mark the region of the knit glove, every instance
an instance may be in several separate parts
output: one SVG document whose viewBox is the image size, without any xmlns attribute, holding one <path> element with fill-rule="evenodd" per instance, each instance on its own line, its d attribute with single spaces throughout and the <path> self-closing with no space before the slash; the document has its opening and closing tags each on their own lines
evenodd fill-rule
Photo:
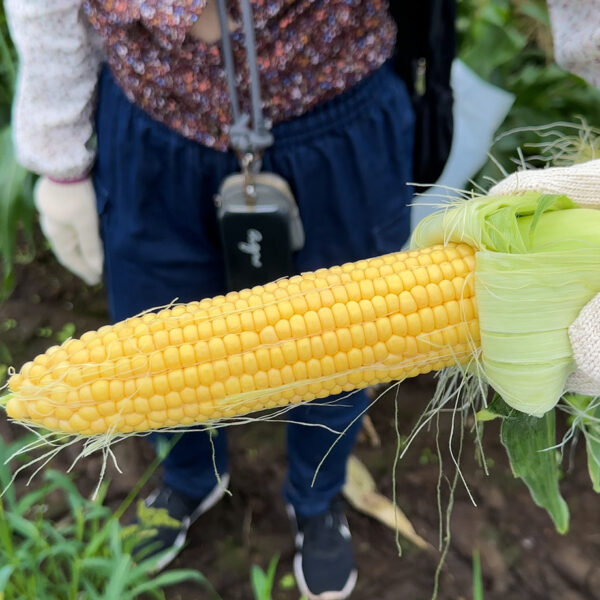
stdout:
<svg viewBox="0 0 600 600">
<path fill-rule="evenodd" d="M 546 169 L 521 171 L 512 174 L 491 188 L 488 195 L 509 195 L 527 191 L 536 191 L 542 193 L 562 194 L 566 195 L 581 207 L 600 209 L 600 159 L 566 167 L 554 167 Z M 581 310 L 577 318 L 568 330 L 577 370 L 567 379 L 566 390 L 592 396 L 600 396 L 600 294 L 598 294 Z"/>
<path fill-rule="evenodd" d="M 103 266 L 103 249 L 100 235 L 94 187 L 90 178 L 75 182 L 60 183 L 43 176 L 38 182 L 34 191 L 34 200 L 40 216 L 40 226 L 59 262 L 90 285 L 100 283 Z"/>
<path fill-rule="evenodd" d="M 492 196 L 517 194 L 522 192 L 531 191 L 553 194 L 564 194 L 579 206 L 590 208 L 600 208 L 600 159 L 586 162 L 567 167 L 553 167 L 544 169 L 520 171 L 513 173 L 495 185 L 489 190 L 488 195 Z"/>
</svg>

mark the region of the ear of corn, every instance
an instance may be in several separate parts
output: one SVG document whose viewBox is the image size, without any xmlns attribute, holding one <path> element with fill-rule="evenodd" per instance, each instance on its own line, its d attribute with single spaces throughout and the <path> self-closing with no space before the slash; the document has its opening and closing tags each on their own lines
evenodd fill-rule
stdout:
<svg viewBox="0 0 600 600">
<path fill-rule="evenodd" d="M 429 246 L 421 250 L 394 254 L 318 271 L 219 297 L 142 314 L 50 349 L 9 379 L 12 396 L 5 406 L 10 417 L 57 431 L 85 435 L 122 434 L 218 421 L 265 409 L 284 406 L 404 378 L 477 359 L 477 373 L 518 410 L 537 416 L 553 408 L 561 397 L 568 375 L 575 369 L 567 331 L 579 311 L 600 289 L 600 211 L 576 208 L 568 198 L 531 193 L 511 198 L 479 198 L 455 205 L 425 220 L 415 232 L 414 243 Z"/>
<path fill-rule="evenodd" d="M 142 314 L 49 349 L 12 376 L 8 384 L 13 395 L 6 405 L 8 416 L 57 431 L 86 435 L 138 432 L 207 422 L 306 401 L 443 368 L 470 359 L 480 340 L 474 290 L 475 251 L 466 244 L 450 244 L 404 253 L 398 253 L 293 277 L 244 291 Z"/>
</svg>

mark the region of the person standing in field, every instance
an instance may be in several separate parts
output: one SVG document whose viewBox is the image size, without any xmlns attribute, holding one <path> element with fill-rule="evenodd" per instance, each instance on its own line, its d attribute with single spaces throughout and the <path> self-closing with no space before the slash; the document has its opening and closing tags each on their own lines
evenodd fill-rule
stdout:
<svg viewBox="0 0 600 600">
<path fill-rule="evenodd" d="M 236 157 L 228 148 L 231 109 L 220 47 L 216 0 L 6 0 L 5 5 L 20 60 L 20 76 L 14 111 L 14 134 L 20 163 L 42 175 L 34 195 L 43 229 L 59 261 L 90 284 L 105 280 L 111 318 L 117 321 L 153 307 L 226 293 L 223 259 L 213 199 L 223 179 L 240 168 Z M 414 131 L 414 114 L 406 86 L 389 63 L 395 48 L 396 28 L 385 0 L 253 0 L 257 55 L 265 114 L 273 123 L 274 145 L 261 157 L 264 169 L 282 176 L 293 190 L 305 229 L 306 243 L 294 258 L 296 271 L 306 271 L 398 250 L 408 237 Z M 293 568 L 302 593 L 309 598 L 343 599 L 349 596 L 357 580 L 349 528 L 339 500 L 347 460 L 369 401 L 364 390 L 335 403 L 299 406 L 289 413 L 288 442 L 289 469 L 283 493 L 295 529 L 296 555 Z M 153 543 L 164 555 L 159 566 L 164 567 L 183 546 L 189 525 L 222 497 L 229 478 L 226 435 L 222 429 L 211 439 L 206 432 L 185 433 L 164 462 L 164 483 L 145 502 L 150 509 L 165 509 L 178 525 L 158 527 Z M 230 1 L 228 11 L 241 105 L 249 109 L 249 87 L 238 4 Z M 313 486 L 315 470 L 330 449 Z"/>
</svg>

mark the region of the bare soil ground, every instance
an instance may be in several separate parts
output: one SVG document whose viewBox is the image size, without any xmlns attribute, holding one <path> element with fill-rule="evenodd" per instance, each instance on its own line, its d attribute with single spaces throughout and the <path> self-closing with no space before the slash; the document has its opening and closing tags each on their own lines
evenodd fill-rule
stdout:
<svg viewBox="0 0 600 600">
<path fill-rule="evenodd" d="M 533 503 L 524 485 L 514 479 L 499 440 L 497 424 L 486 425 L 484 445 L 490 476 L 486 476 L 476 457 L 475 446 L 468 435 L 461 469 L 477 507 L 472 504 L 463 485 L 457 488 L 451 520 L 452 539 L 440 582 L 440 600 L 455 600 L 472 598 L 472 553 L 477 547 L 482 557 L 486 600 L 600 600 L 600 504 L 590 485 L 582 445 L 574 450 L 561 487 L 571 509 L 571 529 L 565 537 L 556 533 L 548 516 Z M 274 600 L 297 600 L 298 592 L 281 587 L 280 580 L 291 571 L 292 541 L 280 494 L 285 469 L 284 424 L 258 423 L 230 430 L 232 465 L 231 494 L 195 524 L 187 546 L 174 563 L 178 567 L 194 567 L 205 573 L 224 600 L 251 600 L 248 572 L 252 563 L 265 567 L 273 555 L 280 555 Z M 41 252 L 34 262 L 17 270 L 18 284 L 11 298 L 0 306 L 0 349 L 16 368 L 54 342 L 67 323 L 75 325 L 75 336 L 108 322 L 102 289 L 88 289 L 58 266 L 47 252 Z M 438 556 L 420 551 L 403 541 L 403 556 L 398 556 L 393 532 L 371 519 L 350 509 L 349 516 L 359 567 L 359 581 L 353 600 L 424 600 L 431 597 Z M 397 499 L 419 534 L 436 545 L 440 524 L 437 504 L 438 464 L 434 430 L 422 432 L 397 469 Z M 393 397 L 385 397 L 374 406 L 370 414 L 383 446 L 375 448 L 364 434 L 355 450 L 376 479 L 380 491 L 392 497 L 392 468 L 396 447 Z M 146 440 L 132 439 L 116 448 L 123 475 L 110 471 L 109 501 L 117 506 L 154 456 Z M 434 389 L 432 377 L 420 377 L 402 384 L 399 407 L 399 428 L 407 436 Z M 99 458 L 89 458 L 73 474 L 81 490 L 88 493 L 97 482 Z M 170 590 L 168 600 L 208 599 L 210 595 L 195 586 L 181 585 Z M 22 433 L 20 428 L 0 422 L 0 433 L 7 441 Z M 51 466 L 65 470 L 74 455 L 66 453 Z M 447 440 L 451 420 L 443 418 L 440 440 Z M 450 459 L 446 450 L 444 464 L 446 475 L 453 477 Z"/>
</svg>

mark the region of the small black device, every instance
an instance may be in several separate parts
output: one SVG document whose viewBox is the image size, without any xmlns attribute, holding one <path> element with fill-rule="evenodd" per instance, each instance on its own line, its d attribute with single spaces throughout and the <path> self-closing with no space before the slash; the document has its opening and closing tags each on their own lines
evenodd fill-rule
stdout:
<svg viewBox="0 0 600 600">
<path fill-rule="evenodd" d="M 222 50 L 230 97 L 233 121 L 229 134 L 231 147 L 239 159 L 241 172 L 229 176 L 221 183 L 215 202 L 225 261 L 227 284 L 231 291 L 263 284 L 294 273 L 293 253 L 304 246 L 304 232 L 297 205 L 288 183 L 277 174 L 261 171 L 261 160 L 264 150 L 273 144 L 273 137 L 269 130 L 270 126 L 263 115 L 259 81 L 251 6 L 249 0 L 241 0 L 242 23 L 250 83 L 252 118 L 241 111 L 237 93 L 235 66 L 228 27 L 226 0 L 217 0 L 222 40 Z"/>
<path fill-rule="evenodd" d="M 252 175 L 240 173 L 229 176 L 223 182 L 215 199 L 226 268 L 227 283 L 229 290 L 237 290 L 263 284 L 294 273 L 293 252 L 299 250 L 304 245 L 304 233 L 297 205 L 287 182 L 276 174 L 264 172 Z"/>
</svg>

